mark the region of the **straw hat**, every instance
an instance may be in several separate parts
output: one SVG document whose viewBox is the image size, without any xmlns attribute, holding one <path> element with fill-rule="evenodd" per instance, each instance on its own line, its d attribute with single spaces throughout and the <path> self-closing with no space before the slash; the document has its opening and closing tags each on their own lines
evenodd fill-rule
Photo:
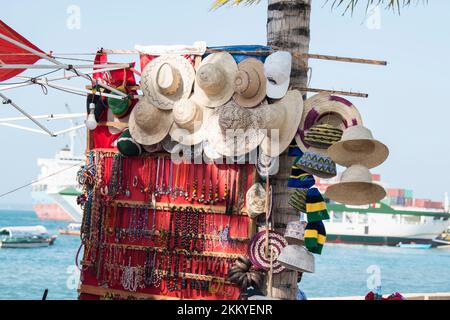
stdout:
<svg viewBox="0 0 450 320">
<path fill-rule="evenodd" d="M 305 142 L 306 142 L 311 146 L 318 148 L 327 149 L 332 145 L 340 141 L 344 132 L 339 128 L 335 128 L 331 125 L 327 124 L 319 124 L 314 126 L 306 132 L 305 138 Z"/>
<path fill-rule="evenodd" d="M 248 255 L 253 265 L 259 268 L 266 270 L 270 270 L 271 263 L 271 259 L 272 258 L 273 273 L 276 274 L 283 272 L 285 268 L 281 265 L 277 259 L 279 256 L 283 248 L 287 246 L 288 244 L 285 238 L 280 233 L 270 230 L 269 229 L 268 234 L 269 241 L 268 242 L 268 247 L 269 257 L 267 257 L 265 253 L 266 249 L 266 231 L 262 231 L 254 235 L 250 242 L 248 246 Z M 270 256 L 273 248 L 273 257 Z"/>
<path fill-rule="evenodd" d="M 247 192 L 246 197 L 246 206 L 249 217 L 253 219 L 259 215 L 265 213 L 266 197 L 266 192 L 263 186 L 259 183 L 255 183 Z"/>
<path fill-rule="evenodd" d="M 195 77 L 195 71 L 192 65 L 188 60 L 181 56 L 171 55 L 165 55 L 154 59 L 146 65 L 142 73 L 141 80 L 141 87 L 144 95 L 150 103 L 156 107 L 164 110 L 168 110 L 172 109 L 175 103 L 182 98 L 187 98 L 190 96 Z"/>
<path fill-rule="evenodd" d="M 219 154 L 210 144 L 207 139 L 202 142 L 202 146 L 204 154 L 209 160 L 216 160 L 224 157 L 222 156 L 224 155 Z"/>
<path fill-rule="evenodd" d="M 261 123 L 260 108 L 249 109 L 241 107 L 232 100 L 226 104 L 215 109 L 207 122 L 205 126 L 207 133 L 207 139 L 212 147 L 219 153 L 225 156 L 239 156 L 244 155 L 257 148 L 264 138 L 264 136 L 261 132 L 260 128 L 262 127 Z"/>
<path fill-rule="evenodd" d="M 378 184 L 372 182 L 372 176 L 368 168 L 361 165 L 353 165 L 344 172 L 339 183 L 328 187 L 325 194 L 329 198 L 340 203 L 350 205 L 365 205 L 375 203 L 385 198 L 386 192 L 384 188 Z"/>
<path fill-rule="evenodd" d="M 200 143 L 205 139 L 207 134 L 204 129 L 204 125 L 211 114 L 212 110 L 208 108 L 199 106 L 191 99 L 185 99 L 184 98 L 176 102 L 172 111 L 173 113 L 174 123 L 170 131 L 170 135 L 173 140 L 185 145 L 194 145 Z"/>
<path fill-rule="evenodd" d="M 264 153 L 272 157 L 275 157 L 279 155 L 288 148 L 292 140 L 295 136 L 300 123 L 303 111 L 303 101 L 302 94 L 297 90 L 292 90 L 287 92 L 284 98 L 275 103 L 264 106 L 263 121 L 264 125 L 264 129 L 267 129 L 267 137 L 262 141 L 261 148 Z"/>
<path fill-rule="evenodd" d="M 172 112 L 159 109 L 154 106 L 145 98 L 139 101 L 130 114 L 129 125 L 131 136 L 139 143 L 145 145 L 151 145 L 156 144 L 164 139 L 167 135 L 173 123 L 173 119 Z"/>
<path fill-rule="evenodd" d="M 234 89 L 235 93 L 233 97 L 234 99 L 240 106 L 250 108 L 255 107 L 261 103 L 266 97 L 266 79 L 264 73 L 264 64 L 259 60 L 255 58 L 248 58 L 239 63 L 238 68 L 239 69 L 234 80 Z"/>
<path fill-rule="evenodd" d="M 232 97 L 234 93 L 233 84 L 238 68 L 234 58 L 229 53 L 223 52 L 208 55 L 201 63 L 197 71 L 193 97 L 198 104 L 212 108 L 220 106 L 228 102 Z"/>
<path fill-rule="evenodd" d="M 344 133 L 341 141 L 333 145 L 328 149 L 328 153 L 335 162 L 343 166 L 348 167 L 354 164 L 359 164 L 363 165 L 369 169 L 376 167 L 383 163 L 387 158 L 389 154 L 389 150 L 386 145 L 374 139 L 371 131 L 362 125 L 359 125 L 348 128 Z"/>
<path fill-rule="evenodd" d="M 285 232 L 284 236 L 286 240 L 287 240 L 289 244 L 302 245 L 304 244 L 304 235 L 306 226 L 306 222 L 303 222 L 298 220 L 296 221 L 292 221 L 288 223 Z"/>
<path fill-rule="evenodd" d="M 337 175 L 336 166 L 335 162 L 329 157 L 324 155 L 310 152 L 305 152 L 296 165 L 303 170 L 311 174 L 321 178 L 328 179 L 335 177 Z"/>
<path fill-rule="evenodd" d="M 362 125 L 362 119 L 360 114 L 356 107 L 352 103 L 345 99 L 340 97 L 322 93 L 313 96 L 305 101 L 305 106 L 301 121 L 296 135 L 295 137 L 297 144 L 303 152 L 310 151 L 324 155 L 326 155 L 326 150 L 311 147 L 305 140 L 306 132 L 316 125 L 326 123 L 336 128 L 343 130 L 349 127 L 357 125 Z"/>
<path fill-rule="evenodd" d="M 284 247 L 277 259 L 278 262 L 287 269 L 302 272 L 311 273 L 315 273 L 315 261 L 314 257 L 307 249 L 302 246 L 296 245 L 289 245 Z"/>
<path fill-rule="evenodd" d="M 289 87 L 292 64 L 292 56 L 289 52 L 285 51 L 278 51 L 268 56 L 265 61 L 264 65 L 264 69 L 265 75 L 267 79 L 267 97 L 274 99 L 281 99 L 286 93 Z"/>
<path fill-rule="evenodd" d="M 148 153 L 155 153 L 163 151 L 163 149 L 161 143 L 156 143 L 158 144 L 148 145 L 142 145 L 143 149 Z"/>
</svg>

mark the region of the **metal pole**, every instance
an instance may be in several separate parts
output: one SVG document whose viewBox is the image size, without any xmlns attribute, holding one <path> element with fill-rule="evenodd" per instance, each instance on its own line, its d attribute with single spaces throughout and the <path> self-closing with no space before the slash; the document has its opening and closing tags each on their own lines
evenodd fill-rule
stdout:
<svg viewBox="0 0 450 320">
<path fill-rule="evenodd" d="M 34 119 L 43 119 L 48 121 L 53 120 L 62 120 L 76 118 L 84 117 L 87 115 L 84 113 L 77 113 L 73 114 L 62 114 L 52 115 L 54 114 L 47 115 L 43 115 L 33 116 Z M 0 118 L 0 123 L 3 122 L 20 121 L 29 119 L 26 117 L 12 117 L 10 118 Z"/>
<path fill-rule="evenodd" d="M 55 135 L 49 130 L 44 126 L 36 120 L 30 115 L 16 104 L 10 99 L 1 93 L 0 94 L 0 98 L 1 96 L 4 100 L 3 104 L 10 104 L 34 123 L 40 128 L 50 135 L 50 136 L 55 137 Z"/>
<path fill-rule="evenodd" d="M 55 69 L 68 69 L 63 67 L 54 65 L 32 64 L 34 65 L 26 64 L 0 64 L 0 69 Z M 85 69 L 102 68 L 106 68 L 111 67 L 112 64 L 99 64 L 97 65 L 71 65 L 71 68 L 76 69 Z M 128 64 L 117 64 L 115 69 L 125 69 L 130 67 L 130 65 Z M 95 71 L 94 73 L 98 72 L 102 72 L 100 71 Z M 88 73 L 82 73 L 85 75 Z M 80 76 L 82 76 L 81 74 L 80 72 Z"/>
</svg>

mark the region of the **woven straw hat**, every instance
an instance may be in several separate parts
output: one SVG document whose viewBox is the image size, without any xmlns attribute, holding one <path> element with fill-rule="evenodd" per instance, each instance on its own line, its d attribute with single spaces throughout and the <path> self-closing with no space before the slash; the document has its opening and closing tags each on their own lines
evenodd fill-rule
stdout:
<svg viewBox="0 0 450 320">
<path fill-rule="evenodd" d="M 340 141 L 344 132 L 339 128 L 335 128 L 328 124 L 320 124 L 313 126 L 310 130 L 306 132 L 305 140 L 309 145 L 318 148 L 328 149 L 332 145 Z"/>
<path fill-rule="evenodd" d="M 289 245 L 284 247 L 278 257 L 277 261 L 283 266 L 287 269 L 293 270 L 301 272 L 314 273 L 315 271 L 315 259 L 313 255 L 307 249 L 302 246 L 296 245 Z"/>
<path fill-rule="evenodd" d="M 156 58 L 146 65 L 141 76 L 141 87 L 145 97 L 151 104 L 158 108 L 165 110 L 170 110 L 178 100 L 189 97 L 191 93 L 195 77 L 195 71 L 192 65 L 188 60 L 181 56 L 171 55 L 166 55 Z"/>
<path fill-rule="evenodd" d="M 287 224 L 287 225 L 284 236 L 286 240 L 287 240 L 289 244 L 302 245 L 304 244 L 304 235 L 306 226 L 306 222 L 298 221 L 292 221 Z"/>
<path fill-rule="evenodd" d="M 256 148 L 261 143 L 265 136 L 261 132 L 261 117 L 259 112 L 260 107 L 250 109 L 241 107 L 231 100 L 227 104 L 215 109 L 207 122 L 205 126 L 207 133 L 207 139 L 212 147 L 220 154 L 227 156 L 239 156 L 247 154 Z"/>
<path fill-rule="evenodd" d="M 163 140 L 167 135 L 173 123 L 173 119 L 172 112 L 159 109 L 154 106 L 145 98 L 140 100 L 131 113 L 129 121 L 129 127 L 131 135 L 138 143 L 145 145 L 151 145 L 156 144 Z"/>
<path fill-rule="evenodd" d="M 287 92 L 284 98 L 275 103 L 264 106 L 263 121 L 264 125 L 264 129 L 267 129 L 267 137 L 262 141 L 261 148 L 265 154 L 274 157 L 280 155 L 283 151 L 287 149 L 295 136 L 303 113 L 303 101 L 302 94 L 297 90 L 292 90 Z"/>
<path fill-rule="evenodd" d="M 264 66 L 265 75 L 267 79 L 267 97 L 274 99 L 281 99 L 286 93 L 289 87 L 292 64 L 292 56 L 289 52 L 285 51 L 278 51 L 268 56 L 265 61 Z"/>
<path fill-rule="evenodd" d="M 340 97 L 322 93 L 313 96 L 305 101 L 305 106 L 301 121 L 295 138 L 298 146 L 303 152 L 310 151 L 324 155 L 326 155 L 326 150 L 310 146 L 305 140 L 306 131 L 307 133 L 314 125 L 326 123 L 334 127 L 343 130 L 349 127 L 357 125 L 362 125 L 362 119 L 360 114 L 356 107 L 352 103 L 345 99 Z"/>
<path fill-rule="evenodd" d="M 261 214 L 265 213 L 266 199 L 266 192 L 263 186 L 259 183 L 255 183 L 247 192 L 246 197 L 246 206 L 249 217 L 253 219 Z"/>
<path fill-rule="evenodd" d="M 261 103 L 266 97 L 266 79 L 264 73 L 264 64 L 259 60 L 255 58 L 248 58 L 239 63 L 237 73 L 234 80 L 234 89 L 235 93 L 233 97 L 234 99 L 240 106 L 250 108 L 255 107 Z"/>
<path fill-rule="evenodd" d="M 173 113 L 174 123 L 170 131 L 170 135 L 173 140 L 185 145 L 194 145 L 202 142 L 206 137 L 206 132 L 204 129 L 204 125 L 211 114 L 212 110 L 208 108 L 199 106 L 191 99 L 185 99 L 184 98 L 176 102 L 172 111 Z"/>
<path fill-rule="evenodd" d="M 232 55 L 226 52 L 221 52 L 208 55 L 199 66 L 197 71 L 193 98 L 199 105 L 215 108 L 228 102 L 232 97 L 234 93 L 233 84 L 236 74 L 238 71 L 238 67 Z"/>
<path fill-rule="evenodd" d="M 374 139 L 371 131 L 362 125 L 349 127 L 344 133 L 341 141 L 333 145 L 328 149 L 328 153 L 335 162 L 343 166 L 348 167 L 354 164 L 360 164 L 370 169 L 378 166 L 386 160 L 389 154 L 389 150 L 386 145 Z"/>
<path fill-rule="evenodd" d="M 337 174 L 336 168 L 336 164 L 330 157 L 315 153 L 310 152 L 306 152 L 300 159 L 297 164 L 298 167 L 307 172 L 311 174 L 321 178 L 328 179 L 335 177 Z"/>
<path fill-rule="evenodd" d="M 385 189 L 380 185 L 372 182 L 372 177 L 369 169 L 361 165 L 353 165 L 344 172 L 339 183 L 328 187 L 325 194 L 328 198 L 340 203 L 350 205 L 365 205 L 375 203 L 383 199 L 386 195 Z"/>
<path fill-rule="evenodd" d="M 163 151 L 163 149 L 161 143 L 156 143 L 158 144 L 150 145 L 142 145 L 143 149 L 148 153 L 155 153 Z"/>
</svg>

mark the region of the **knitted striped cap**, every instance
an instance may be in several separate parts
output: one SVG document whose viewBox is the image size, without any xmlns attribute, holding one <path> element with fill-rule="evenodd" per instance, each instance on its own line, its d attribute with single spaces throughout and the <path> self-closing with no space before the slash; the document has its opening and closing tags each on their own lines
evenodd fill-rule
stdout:
<svg viewBox="0 0 450 320">
<path fill-rule="evenodd" d="M 321 255 L 323 247 L 326 241 L 326 230 L 324 224 L 320 220 L 316 222 L 312 222 L 308 223 L 305 229 L 304 239 L 306 247 L 310 252 Z"/>
<path fill-rule="evenodd" d="M 307 189 L 297 189 L 294 194 L 293 194 L 289 200 L 289 205 L 290 205 L 295 209 L 298 211 L 302 212 L 306 212 L 306 201 Z"/>
<path fill-rule="evenodd" d="M 308 190 L 306 198 L 306 210 L 308 222 L 313 222 L 327 220 L 330 218 L 328 214 L 327 207 L 325 202 L 320 192 L 317 188 L 312 188 Z"/>
<path fill-rule="evenodd" d="M 291 174 L 288 180 L 288 187 L 293 188 L 299 188 L 306 189 L 310 188 L 315 185 L 315 180 L 313 176 L 305 171 L 295 164 L 292 167 Z"/>
<path fill-rule="evenodd" d="M 298 146 L 296 142 L 295 137 L 290 144 L 288 148 L 288 156 L 291 157 L 300 157 L 304 154 Z"/>
<path fill-rule="evenodd" d="M 305 142 L 314 147 L 326 149 L 335 143 L 341 140 L 343 134 L 343 130 L 334 127 L 328 124 L 320 124 L 313 127 L 306 133 L 305 138 Z"/>
</svg>

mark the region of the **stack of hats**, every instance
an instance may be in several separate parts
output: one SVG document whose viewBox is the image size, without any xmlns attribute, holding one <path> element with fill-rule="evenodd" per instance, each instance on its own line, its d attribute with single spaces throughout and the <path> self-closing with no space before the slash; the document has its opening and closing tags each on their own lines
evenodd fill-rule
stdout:
<svg viewBox="0 0 450 320">
<path fill-rule="evenodd" d="M 382 200 L 386 195 L 385 189 L 379 184 L 373 183 L 371 173 L 369 169 L 379 166 L 386 160 L 389 154 L 388 148 L 382 143 L 374 139 L 370 130 L 361 125 L 348 128 L 344 133 L 341 141 L 331 146 L 328 150 L 328 152 L 333 160 L 340 165 L 347 167 L 347 170 L 342 174 L 340 182 L 329 187 L 326 192 L 327 197 L 337 202 L 349 205 L 363 205 L 372 204 Z"/>
</svg>

